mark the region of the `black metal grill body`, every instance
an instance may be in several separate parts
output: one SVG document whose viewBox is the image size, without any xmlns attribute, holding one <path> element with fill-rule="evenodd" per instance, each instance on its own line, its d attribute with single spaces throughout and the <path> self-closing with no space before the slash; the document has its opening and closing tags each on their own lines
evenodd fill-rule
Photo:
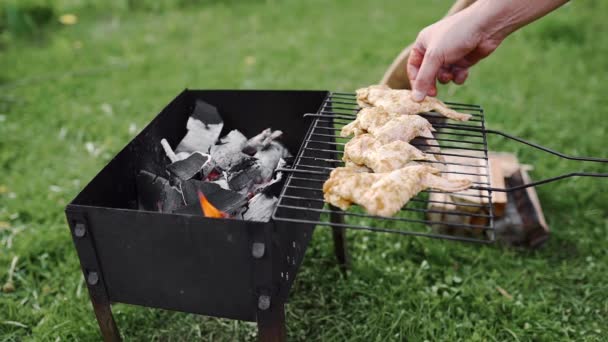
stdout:
<svg viewBox="0 0 608 342">
<path fill-rule="evenodd" d="M 224 133 L 236 128 L 247 136 L 252 136 L 269 127 L 284 131 L 283 141 L 292 153 L 297 153 L 307 132 L 309 119 L 303 117 L 304 112 L 317 112 L 328 93 L 324 91 L 196 91 L 186 90 L 175 99 L 89 183 L 86 187 L 66 208 L 67 217 L 100 325 L 116 330 L 109 309 L 109 302 L 118 302 L 249 321 L 260 320 L 261 308 L 267 310 L 279 306 L 285 301 L 313 232 L 315 224 L 296 224 L 277 222 L 264 223 L 227 219 L 210 219 L 204 217 L 141 211 L 137 210 L 136 175 L 141 169 L 162 175 L 167 161 L 159 141 L 164 137 L 174 147 L 186 133 L 186 122 L 193 109 L 196 99 L 201 99 L 217 107 L 224 120 Z M 318 213 L 301 214 L 302 219 L 318 219 Z M 104 332 L 104 338 L 111 340 L 118 335 Z M 319 209 L 323 206 L 320 202 L 311 208 Z"/>
</svg>

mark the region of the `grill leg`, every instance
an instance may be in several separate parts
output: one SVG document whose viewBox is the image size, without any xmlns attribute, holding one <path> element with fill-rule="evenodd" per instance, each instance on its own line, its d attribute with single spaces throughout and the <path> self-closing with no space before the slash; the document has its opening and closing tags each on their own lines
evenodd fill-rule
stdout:
<svg viewBox="0 0 608 342">
<path fill-rule="evenodd" d="M 67 209 L 66 212 L 74 244 L 78 253 L 79 258 L 83 274 L 89 295 L 100 330 L 102 337 L 105 342 L 117 342 L 121 341 L 121 337 L 113 317 L 111 309 L 111 305 L 103 279 L 103 275 L 97 259 L 97 255 L 95 245 L 92 239 L 92 233 L 87 227 L 87 221 L 84 212 L 77 210 Z"/>
<path fill-rule="evenodd" d="M 337 227 L 332 227 L 332 231 L 334 246 L 335 254 L 340 268 L 344 276 L 346 277 L 350 262 L 347 247 L 345 235 L 345 228 Z M 330 206 L 331 211 L 330 216 L 330 222 L 336 224 L 344 224 L 344 216 L 333 213 L 341 210 L 336 207 L 331 205 Z M 332 158 L 336 160 L 341 159 L 337 152 L 332 152 Z M 335 135 L 330 138 L 330 142 L 336 143 Z M 340 166 L 340 163 L 333 163 L 334 168 Z M 330 106 L 330 111 L 333 108 Z"/>
<path fill-rule="evenodd" d="M 261 342 L 282 342 L 286 341 L 286 335 L 285 316 L 284 303 L 273 303 L 267 310 L 258 310 L 258 317 L 257 321 L 258 329 L 258 340 Z"/>
<path fill-rule="evenodd" d="M 111 306 L 109 302 L 99 301 L 91 297 L 95 315 L 99 325 L 104 342 L 120 342 L 121 340 L 120 334 L 116 324 L 113 317 L 111 310 Z"/>
<path fill-rule="evenodd" d="M 350 264 L 350 260 L 347 248 L 346 235 L 345 228 L 337 227 L 332 227 L 332 231 L 334 246 L 335 254 L 340 268 L 345 276 Z M 333 223 L 342 224 L 344 223 L 344 219 L 342 215 L 331 213 L 330 216 L 330 221 Z M 334 211 L 340 210 L 338 208 L 331 206 L 331 210 Z"/>
</svg>

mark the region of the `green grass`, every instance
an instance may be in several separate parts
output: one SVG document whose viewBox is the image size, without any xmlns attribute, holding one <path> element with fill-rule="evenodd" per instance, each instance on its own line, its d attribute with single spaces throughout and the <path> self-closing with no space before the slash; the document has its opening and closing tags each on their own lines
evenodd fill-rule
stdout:
<svg viewBox="0 0 608 342">
<path fill-rule="evenodd" d="M 350 90 L 376 82 L 397 52 L 450 6 L 448 1 L 216 1 L 157 10 L 127 11 L 125 6 L 102 8 L 66 0 L 56 12 L 73 11 L 80 17 L 76 26 L 50 25 L 37 39 L 18 39 L 4 32 L 0 57 L 0 281 L 4 284 L 12 257 L 19 256 L 14 279 L 16 292 L 0 294 L 0 341 L 99 340 L 99 334 L 63 214 L 64 205 L 182 88 L 269 88 Z M 291 340 L 427 340 L 520 341 L 605 340 L 608 335 L 608 182 L 594 179 L 572 179 L 538 188 L 553 236 L 544 248 L 536 252 L 358 232 L 348 234 L 353 263 L 349 279 L 343 279 L 334 263 L 330 232 L 322 228 L 317 230 L 287 307 L 288 333 Z M 606 157 L 608 58 L 608 25 L 602 16 L 608 9 L 606 1 L 576 1 L 509 38 L 494 55 L 473 70 L 466 87 L 441 87 L 440 97 L 454 101 L 477 103 L 485 107 L 490 128 L 500 129 L 571 154 Z M 256 326 L 250 324 L 116 304 L 115 317 L 126 340 L 253 340 Z M 535 179 L 577 170 L 607 172 L 604 166 L 564 161 L 497 138 L 489 142 L 496 149 L 518 152 L 520 159 L 533 164 Z M 497 288 L 505 289 L 511 297 L 501 295 Z"/>
</svg>

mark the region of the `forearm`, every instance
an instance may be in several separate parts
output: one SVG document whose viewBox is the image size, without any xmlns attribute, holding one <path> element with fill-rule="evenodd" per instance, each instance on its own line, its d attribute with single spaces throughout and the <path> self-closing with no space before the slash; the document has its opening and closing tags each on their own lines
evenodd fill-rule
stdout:
<svg viewBox="0 0 608 342">
<path fill-rule="evenodd" d="M 479 19 L 480 29 L 493 39 L 502 40 L 518 29 L 543 16 L 566 3 L 569 0 L 479 0 L 468 9 L 472 15 Z"/>
</svg>

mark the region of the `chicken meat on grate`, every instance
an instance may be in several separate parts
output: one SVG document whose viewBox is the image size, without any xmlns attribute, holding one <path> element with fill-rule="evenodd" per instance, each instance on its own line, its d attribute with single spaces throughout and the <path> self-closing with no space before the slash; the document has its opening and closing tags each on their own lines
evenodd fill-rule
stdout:
<svg viewBox="0 0 608 342">
<path fill-rule="evenodd" d="M 354 203 L 361 205 L 369 214 L 387 217 L 393 216 L 413 197 L 422 191 L 431 188 L 442 191 L 452 192 L 464 190 L 471 186 L 471 181 L 466 179 L 447 179 L 438 176 L 439 170 L 427 165 L 413 164 L 390 172 L 378 173 L 369 173 L 360 168 L 342 167 L 334 169 L 331 173 L 329 178 L 324 184 L 323 189 L 325 201 L 346 211 Z"/>
<path fill-rule="evenodd" d="M 388 112 L 383 107 L 363 108 L 357 115 L 357 118 L 342 128 L 341 133 L 342 138 L 352 135 L 358 135 L 366 133 L 371 133 L 377 138 L 387 143 L 396 140 L 400 140 L 408 142 L 419 136 L 428 137 L 432 137 L 432 132 L 434 129 L 429 121 L 422 117 L 417 115 L 407 116 Z"/>
<path fill-rule="evenodd" d="M 392 89 L 385 85 L 375 85 L 357 90 L 357 101 L 360 107 L 384 107 L 387 111 L 405 115 L 421 114 L 426 112 L 435 111 L 448 118 L 459 121 L 466 121 L 470 119 L 471 115 L 457 112 L 449 107 L 441 101 L 433 97 L 428 96 L 421 102 L 416 102 L 411 99 L 411 90 L 399 89 Z"/>
<path fill-rule="evenodd" d="M 412 161 L 419 160 L 423 160 L 436 161 L 432 155 L 427 155 L 415 147 L 404 141 L 398 140 L 385 144 L 380 141 L 370 134 L 363 134 L 357 136 L 352 139 L 345 145 L 343 159 L 346 162 L 351 162 L 358 165 L 363 165 L 369 167 L 375 172 L 389 172 L 403 167 Z"/>
</svg>

